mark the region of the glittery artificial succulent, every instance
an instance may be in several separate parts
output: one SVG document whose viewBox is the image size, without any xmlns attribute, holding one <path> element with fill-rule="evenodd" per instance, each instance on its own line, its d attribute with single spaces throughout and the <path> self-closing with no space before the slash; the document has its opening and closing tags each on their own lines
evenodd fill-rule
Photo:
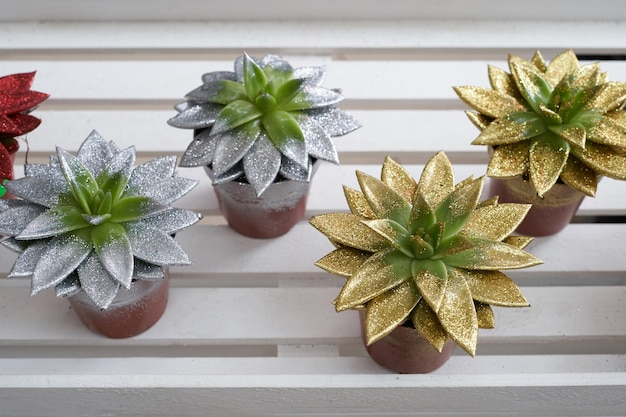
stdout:
<svg viewBox="0 0 626 417">
<path fill-rule="evenodd" d="M 522 249 L 533 239 L 510 235 L 528 212 L 529 204 L 497 204 L 497 198 L 478 202 L 485 178 L 469 178 L 455 185 L 452 167 L 444 152 L 439 152 L 428 162 L 418 182 L 400 165 L 388 157 L 382 168 L 381 180 L 361 172 L 356 172 L 361 191 L 343 186 L 351 213 L 332 213 L 313 216 L 309 222 L 332 241 L 337 248 L 315 264 L 328 272 L 348 278 L 335 302 L 336 311 L 365 309 L 365 332 L 368 345 L 384 337 L 400 325 L 412 324 L 422 336 L 440 351 L 449 336 L 471 355 L 475 354 L 479 327 L 490 328 L 494 326 L 494 317 L 490 305 L 509 307 L 528 307 L 528 302 L 514 282 L 499 270 L 529 267 L 542 262 Z"/>
<path fill-rule="evenodd" d="M 543 196 L 558 180 L 590 196 L 595 195 L 599 175 L 626 180 L 626 114 L 622 109 L 626 100 L 626 82 L 607 82 L 607 73 L 601 73 L 599 63 L 580 66 L 574 51 L 569 50 L 559 54 L 547 65 L 538 50 L 529 62 L 512 54 L 508 60 L 510 73 L 490 65 L 488 71 L 492 89 L 466 86 L 454 88 L 460 98 L 478 112 L 467 112 L 470 120 L 482 131 L 472 144 L 493 146 L 494 150 L 486 175 L 502 178 L 520 176 L 527 177 L 539 196 Z"/>
<path fill-rule="evenodd" d="M 57 295 L 70 295 L 82 289 L 98 307 L 107 308 L 121 287 L 130 288 L 133 279 L 155 280 L 163 278 L 165 266 L 190 264 L 187 255 L 171 235 L 199 221 L 199 215 L 190 211 L 168 206 L 196 185 L 196 181 L 178 177 L 175 170 L 176 160 L 175 156 L 158 158 L 135 167 L 135 151 L 133 147 L 121 150 L 94 131 L 85 140 L 75 156 L 58 147 L 49 164 L 29 164 L 25 166 L 25 177 L 7 182 L 6 188 L 19 199 L 0 201 L 0 234 L 12 237 L 1 241 L 3 245 L 20 253 L 8 277 L 32 277 L 32 296 L 50 287 L 56 287 Z"/>
<path fill-rule="evenodd" d="M 170 125 L 181 128 L 195 129 L 197 133 L 182 158 L 180 165 L 187 167 L 210 165 L 213 172 L 213 183 L 218 184 L 242 178 L 251 184 L 259 196 L 274 181 L 282 178 L 306 182 L 310 181 L 313 158 L 338 163 L 338 156 L 331 137 L 345 135 L 361 126 L 350 114 L 333 106 L 344 99 L 339 90 L 321 87 L 326 73 L 324 67 L 310 67 L 294 68 L 286 61 L 274 55 L 268 55 L 259 60 L 244 54 L 235 61 L 234 72 L 223 71 L 203 74 L 203 85 L 187 94 L 186 101 L 175 107 L 179 114 L 168 121 Z"/>
<path fill-rule="evenodd" d="M 3 180 L 13 178 L 13 166 L 10 155 L 19 147 L 14 137 L 30 132 L 40 125 L 41 120 L 29 114 L 33 110 L 50 95 L 30 90 L 36 72 L 21 73 L 0 77 L 0 198 L 6 191 L 3 185 Z"/>
</svg>

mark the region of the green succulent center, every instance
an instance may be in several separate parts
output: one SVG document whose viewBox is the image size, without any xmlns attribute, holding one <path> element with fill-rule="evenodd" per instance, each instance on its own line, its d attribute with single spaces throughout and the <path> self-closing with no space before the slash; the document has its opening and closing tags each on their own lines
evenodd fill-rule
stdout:
<svg viewBox="0 0 626 417">
<path fill-rule="evenodd" d="M 532 74 L 532 82 L 526 82 L 518 81 L 519 90 L 524 98 L 527 106 L 527 110 L 511 113 L 507 118 L 520 125 L 526 138 L 546 141 L 553 149 L 559 149 L 563 152 L 569 152 L 570 146 L 576 146 L 584 148 L 587 132 L 595 126 L 602 117 L 593 107 L 592 103 L 597 93 L 597 83 L 585 79 L 586 74 L 579 72 L 573 72 L 564 76 L 558 84 L 554 87 L 539 74 Z"/>
</svg>

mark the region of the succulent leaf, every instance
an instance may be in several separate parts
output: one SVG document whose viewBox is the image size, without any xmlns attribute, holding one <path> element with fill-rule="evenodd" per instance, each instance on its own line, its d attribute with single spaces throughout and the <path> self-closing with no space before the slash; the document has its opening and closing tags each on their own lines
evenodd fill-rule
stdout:
<svg viewBox="0 0 626 417">
<path fill-rule="evenodd" d="M 474 357 L 477 344 L 478 332 L 478 323 L 472 294 L 468 284 L 463 275 L 459 273 L 457 269 L 452 268 L 449 273 L 445 295 L 438 311 L 437 316 L 442 326 L 451 338 L 470 355 Z"/>
<path fill-rule="evenodd" d="M 394 249 L 388 249 L 370 256 L 347 281 L 339 295 L 335 301 L 336 311 L 342 311 L 365 303 L 399 285 L 408 280 L 411 276 L 411 265 L 408 261 L 407 256 Z"/>
<path fill-rule="evenodd" d="M 366 311 L 365 324 L 366 334 L 371 335 L 368 345 L 375 342 L 386 335 L 402 323 L 406 321 L 411 312 L 420 300 L 419 296 L 414 288 L 415 284 L 410 281 L 406 281 L 401 284 L 379 295 L 370 301 Z"/>
<path fill-rule="evenodd" d="M 446 341 L 449 339 L 448 334 L 441 324 L 436 314 L 428 305 L 426 301 L 422 298 L 418 303 L 412 312 L 410 318 L 416 329 L 422 337 L 423 337 L 440 352 L 441 352 Z"/>
</svg>

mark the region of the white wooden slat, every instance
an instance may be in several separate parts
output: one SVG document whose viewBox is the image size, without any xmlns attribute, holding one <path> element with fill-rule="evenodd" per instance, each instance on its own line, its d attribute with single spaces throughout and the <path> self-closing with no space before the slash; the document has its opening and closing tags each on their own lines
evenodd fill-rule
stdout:
<svg viewBox="0 0 626 417">
<path fill-rule="evenodd" d="M 323 272 L 312 264 L 330 251 L 332 247 L 326 238 L 303 220 L 288 233 L 278 239 L 262 240 L 243 237 L 224 225 L 197 225 L 178 234 L 177 239 L 188 253 L 193 265 L 173 268 L 177 274 L 202 280 L 207 278 L 221 282 L 231 276 L 239 283 L 241 276 L 249 276 L 248 284 L 252 286 L 257 278 L 264 283 L 262 278 L 273 277 L 275 282 L 281 279 L 292 279 L 325 276 Z M 579 279 L 587 278 L 587 284 L 592 284 L 603 277 L 610 282 L 624 278 L 623 272 L 626 268 L 626 260 L 621 243 L 626 230 L 626 225 L 620 224 L 571 224 L 557 235 L 535 239 L 528 247 L 528 251 L 542 260 L 544 264 L 526 269 L 507 272 L 510 276 L 530 281 L 536 286 L 545 279 L 562 277 L 559 282 L 563 285 L 568 285 L 568 278 L 575 284 L 580 285 Z M 8 272 L 16 255 L 1 247 L 2 255 L 0 259 L 0 274 Z"/>
<path fill-rule="evenodd" d="M 240 53 L 234 53 L 231 60 L 225 61 L 150 60 L 146 61 L 84 61 L 74 60 L 52 61 L 8 61 L 3 64 L 3 69 L 7 74 L 37 70 L 37 83 L 32 88 L 51 94 L 50 105 L 57 101 L 78 100 L 93 102 L 104 100 L 129 100 L 177 102 L 182 100 L 185 94 L 201 84 L 201 75 L 207 72 L 222 70 L 232 70 L 232 60 Z M 457 108 L 460 100 L 453 90 L 452 86 L 475 85 L 488 87 L 487 62 L 446 60 L 442 61 L 328 61 L 322 57 L 318 65 L 327 65 L 327 74 L 324 86 L 330 88 L 341 88 L 347 99 L 371 102 L 390 100 L 418 100 L 448 101 Z M 608 62 L 602 66 L 604 71 L 615 74 L 611 79 L 619 79 L 618 74 L 626 72 L 626 63 L 622 61 Z M 307 59 L 300 64 L 296 56 L 289 60 L 294 66 L 313 65 L 314 61 Z M 506 69 L 506 54 L 499 60 L 488 63 Z"/>
<path fill-rule="evenodd" d="M 449 153 L 477 154 L 473 158 L 487 162 L 485 147 L 471 145 L 471 141 L 478 135 L 478 131 L 461 110 L 353 110 L 348 107 L 347 111 L 362 123 L 362 127 L 346 136 L 335 138 L 334 143 L 341 154 L 390 153 L 404 153 L 427 152 L 433 154 L 443 148 Z M 167 125 L 167 120 L 176 115 L 175 109 L 164 106 L 157 109 L 131 110 L 47 110 L 40 108 L 33 113 L 42 120 L 42 124 L 27 136 L 30 151 L 48 155 L 57 145 L 74 152 L 92 129 L 98 130 L 105 138 L 115 141 L 120 146 L 135 145 L 138 152 L 171 152 L 182 153 L 191 141 L 193 134 L 191 130 L 175 128 Z"/>
<path fill-rule="evenodd" d="M 360 170 L 376 177 L 380 177 L 380 170 L 385 154 L 375 154 L 366 158 L 371 162 L 375 160 L 375 164 L 365 165 L 355 165 L 347 164 L 338 166 L 328 163 L 324 163 L 313 178 L 307 203 L 307 218 L 315 214 L 337 211 L 347 211 L 348 207 L 343 192 L 343 185 L 358 189 L 358 184 L 356 180 L 355 171 Z M 602 216 L 626 216 L 626 201 L 622 197 L 626 191 L 626 182 L 605 178 L 599 183 L 597 197 L 585 197 L 577 213 L 577 217 Z M 221 216 L 215 194 L 212 188 L 211 182 L 203 168 L 189 168 L 179 167 L 178 171 L 180 176 L 197 180 L 198 184 L 192 191 L 175 203 L 176 206 L 201 212 L 206 216 Z M 416 159 L 425 160 L 436 153 L 434 149 L 431 153 L 391 153 L 395 160 L 403 164 L 415 178 L 419 178 L 424 165 L 415 165 L 411 163 Z M 472 175 L 477 177 L 485 174 L 486 165 L 464 164 L 457 164 L 455 168 L 457 182 Z M 23 176 L 23 166 L 18 164 L 15 168 L 16 179 Z M 28 160 L 33 163 L 44 163 L 48 162 L 42 157 Z M 484 196 L 488 194 L 489 178 L 484 188 Z M 165 154 L 181 156 L 182 152 L 169 152 Z M 154 155 L 148 154 L 145 159 L 151 159 Z M 353 154 L 347 154 L 350 160 Z M 104 135 L 108 139 L 114 140 L 109 136 Z M 117 141 L 118 145 L 123 146 L 121 142 Z M 461 156 L 461 160 L 467 157 Z M 364 160 L 363 155 L 359 157 Z"/>
<path fill-rule="evenodd" d="M 270 0 L 265 2 L 263 7 L 256 8 L 241 0 L 235 0 L 228 3 L 208 3 L 198 0 L 182 0 L 173 5 L 166 0 L 128 2 L 121 0 L 112 0 L 106 5 L 89 5 L 77 0 L 60 0 L 51 5 L 44 0 L 25 0 L 8 9 L 2 16 L 3 21 L 22 20 L 163 20 L 187 20 L 196 21 L 201 19 L 222 20 L 245 20 L 249 21 L 273 19 L 361 19 L 366 18 L 405 19 L 409 18 L 428 19 L 521 19 L 544 19 L 548 16 L 559 16 L 564 20 L 576 19 L 611 20 L 625 16 L 614 0 L 601 0 L 590 9 L 585 1 L 577 0 L 569 2 L 565 9 L 556 2 L 548 2 L 537 0 L 527 1 L 523 4 L 512 2 L 495 3 L 483 0 L 474 1 L 471 7 L 461 7 L 465 3 L 458 1 L 436 4 L 422 0 L 396 0 L 392 5 L 386 5 L 373 1 L 359 2 L 354 0 L 338 2 L 330 0 L 323 0 L 313 3 L 283 0 Z"/>
<path fill-rule="evenodd" d="M 299 375 L 288 377 L 248 377 L 246 386 L 241 387 L 242 377 L 238 375 L 202 376 L 169 375 L 164 378 L 156 378 L 144 375 L 100 377 L 96 380 L 92 377 L 42 376 L 38 378 L 18 377 L 12 379 L 16 388 L 0 390 L 0 398 L 9 415 L 30 410 L 33 415 L 53 415 L 59 409 L 67 416 L 96 415 L 134 416 L 138 415 L 161 416 L 175 415 L 180 416 L 276 416 L 314 415 L 319 416 L 404 416 L 409 415 L 427 417 L 446 415 L 516 416 L 558 416 L 621 415 L 624 408 L 622 373 L 503 375 L 461 375 L 451 378 L 447 375 L 438 376 L 378 375 L 376 386 L 372 386 L 369 379 L 356 379 L 351 376 L 316 375 L 305 378 Z M 557 385 L 565 378 L 570 382 L 564 388 Z M 502 386 L 509 387 L 509 392 L 502 390 Z"/>
<path fill-rule="evenodd" d="M 152 328 L 138 337 L 116 341 L 94 335 L 83 327 L 65 300 L 55 298 L 53 292 L 28 299 L 28 289 L 21 287 L 3 287 L 2 306 L 6 313 L 0 321 L 0 331 L 3 335 L 0 346 L 46 345 L 122 346 L 143 345 L 175 346 L 180 344 L 213 346 L 218 345 L 341 344 L 361 340 L 357 312 L 335 313 L 331 303 L 338 293 L 338 287 L 310 288 L 289 287 L 285 288 L 195 288 L 172 287 L 168 309 L 159 322 Z M 481 332 L 479 344 L 483 341 L 503 355 L 509 345 L 514 350 L 517 343 L 529 344 L 533 349 L 551 349 L 555 344 L 562 353 L 576 352 L 575 341 L 585 342 L 595 337 L 601 338 L 606 345 L 585 346 L 591 354 L 626 346 L 626 321 L 615 322 L 614 318 L 624 314 L 625 286 L 589 287 L 521 287 L 533 307 L 520 309 L 494 308 L 496 315 L 496 329 Z"/>
<path fill-rule="evenodd" d="M 199 50 L 238 51 L 243 48 L 269 51 L 304 50 L 310 53 L 341 52 L 397 51 L 407 48 L 409 54 L 416 48 L 422 48 L 435 54 L 463 55 L 496 48 L 502 53 L 518 50 L 531 51 L 537 48 L 556 50 L 571 48 L 583 51 L 622 51 L 626 24 L 616 15 L 608 21 L 585 19 L 581 21 L 567 21 L 558 13 L 553 15 L 546 14 L 544 18 L 527 20 L 495 19 L 403 19 L 397 20 L 375 19 L 350 21 L 326 19 L 311 21 L 272 20 L 259 22 L 247 21 L 220 22 L 212 20 L 185 22 L 123 22 L 119 21 L 99 22 L 36 22 L 25 17 L 22 22 L 8 22 L 0 25 L 0 36 L 8 40 L 1 49 L 17 54 L 37 52 L 43 55 L 49 50 L 54 57 L 56 50 L 76 50 L 87 53 L 94 49 L 118 49 L 133 52 L 168 50 Z M 618 6 L 608 8 L 613 14 L 621 10 L 619 0 L 606 0 Z M 468 7 L 457 7 L 458 12 L 468 13 Z M 562 8 L 559 2 L 554 0 L 549 3 Z M 481 13 L 489 13 L 483 8 Z"/>
</svg>

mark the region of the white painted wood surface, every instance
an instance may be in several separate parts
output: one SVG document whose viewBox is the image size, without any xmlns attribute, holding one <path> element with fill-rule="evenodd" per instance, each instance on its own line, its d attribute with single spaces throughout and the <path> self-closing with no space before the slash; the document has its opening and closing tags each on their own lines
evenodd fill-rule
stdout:
<svg viewBox="0 0 626 417">
<path fill-rule="evenodd" d="M 331 304 L 343 281 L 316 268 L 312 263 L 332 249 L 326 239 L 303 221 L 286 235 L 266 242 L 242 237 L 230 230 L 220 216 L 210 183 L 201 169 L 180 168 L 180 175 L 198 178 L 202 183 L 178 204 L 204 213 L 203 223 L 178 235 L 195 265 L 174 269 L 169 307 L 161 321 L 145 334 L 127 340 L 110 340 L 91 333 L 82 326 L 65 301 L 48 292 L 29 299 L 29 282 L 4 279 L 15 256 L 4 249 L 0 250 L 0 416 L 506 416 L 626 416 L 626 221 L 626 183 L 603 179 L 596 199 L 586 199 L 575 222 L 558 235 L 535 240 L 528 249 L 546 262 L 541 266 L 509 274 L 521 285 L 533 307 L 526 309 L 495 309 L 497 328 L 481 332 L 476 359 L 459 350 L 445 366 L 429 375 L 395 375 L 373 363 L 362 348 L 357 317 L 351 312 L 336 314 Z M 487 63 L 503 67 L 508 51 L 529 56 L 539 47 L 547 58 L 569 47 L 582 54 L 626 54 L 626 8 L 618 1 L 581 2 L 535 1 L 523 2 L 449 1 L 436 8 L 426 1 L 398 1 L 391 8 L 384 2 L 269 2 L 264 10 L 237 9 L 238 1 L 206 7 L 212 1 L 150 2 L 94 2 L 25 0 L 8 8 L 0 17 L 1 74 L 38 70 L 34 88 L 53 94 L 37 111 L 44 124 L 28 136 L 29 161 L 44 161 L 56 144 L 73 151 L 93 128 L 121 146 L 135 145 L 141 158 L 183 153 L 192 134 L 168 126 L 165 121 L 174 114 L 173 105 L 200 83 L 201 73 L 230 67 L 233 58 L 244 50 L 256 55 L 272 52 L 288 57 L 295 65 L 328 65 L 327 87 L 341 87 L 348 99 L 341 105 L 365 123 L 361 130 L 336 140 L 343 165 L 321 165 L 312 186 L 307 215 L 346 209 L 340 185 L 356 186 L 355 168 L 377 175 L 384 155 L 391 154 L 418 176 L 426 159 L 443 148 L 453 160 L 458 179 L 485 173 L 486 150 L 469 144 L 478 132 L 464 116 L 463 105 L 450 88 L 456 84 L 487 85 Z M 614 80 L 626 81 L 626 61 L 601 61 Z"/>
</svg>

